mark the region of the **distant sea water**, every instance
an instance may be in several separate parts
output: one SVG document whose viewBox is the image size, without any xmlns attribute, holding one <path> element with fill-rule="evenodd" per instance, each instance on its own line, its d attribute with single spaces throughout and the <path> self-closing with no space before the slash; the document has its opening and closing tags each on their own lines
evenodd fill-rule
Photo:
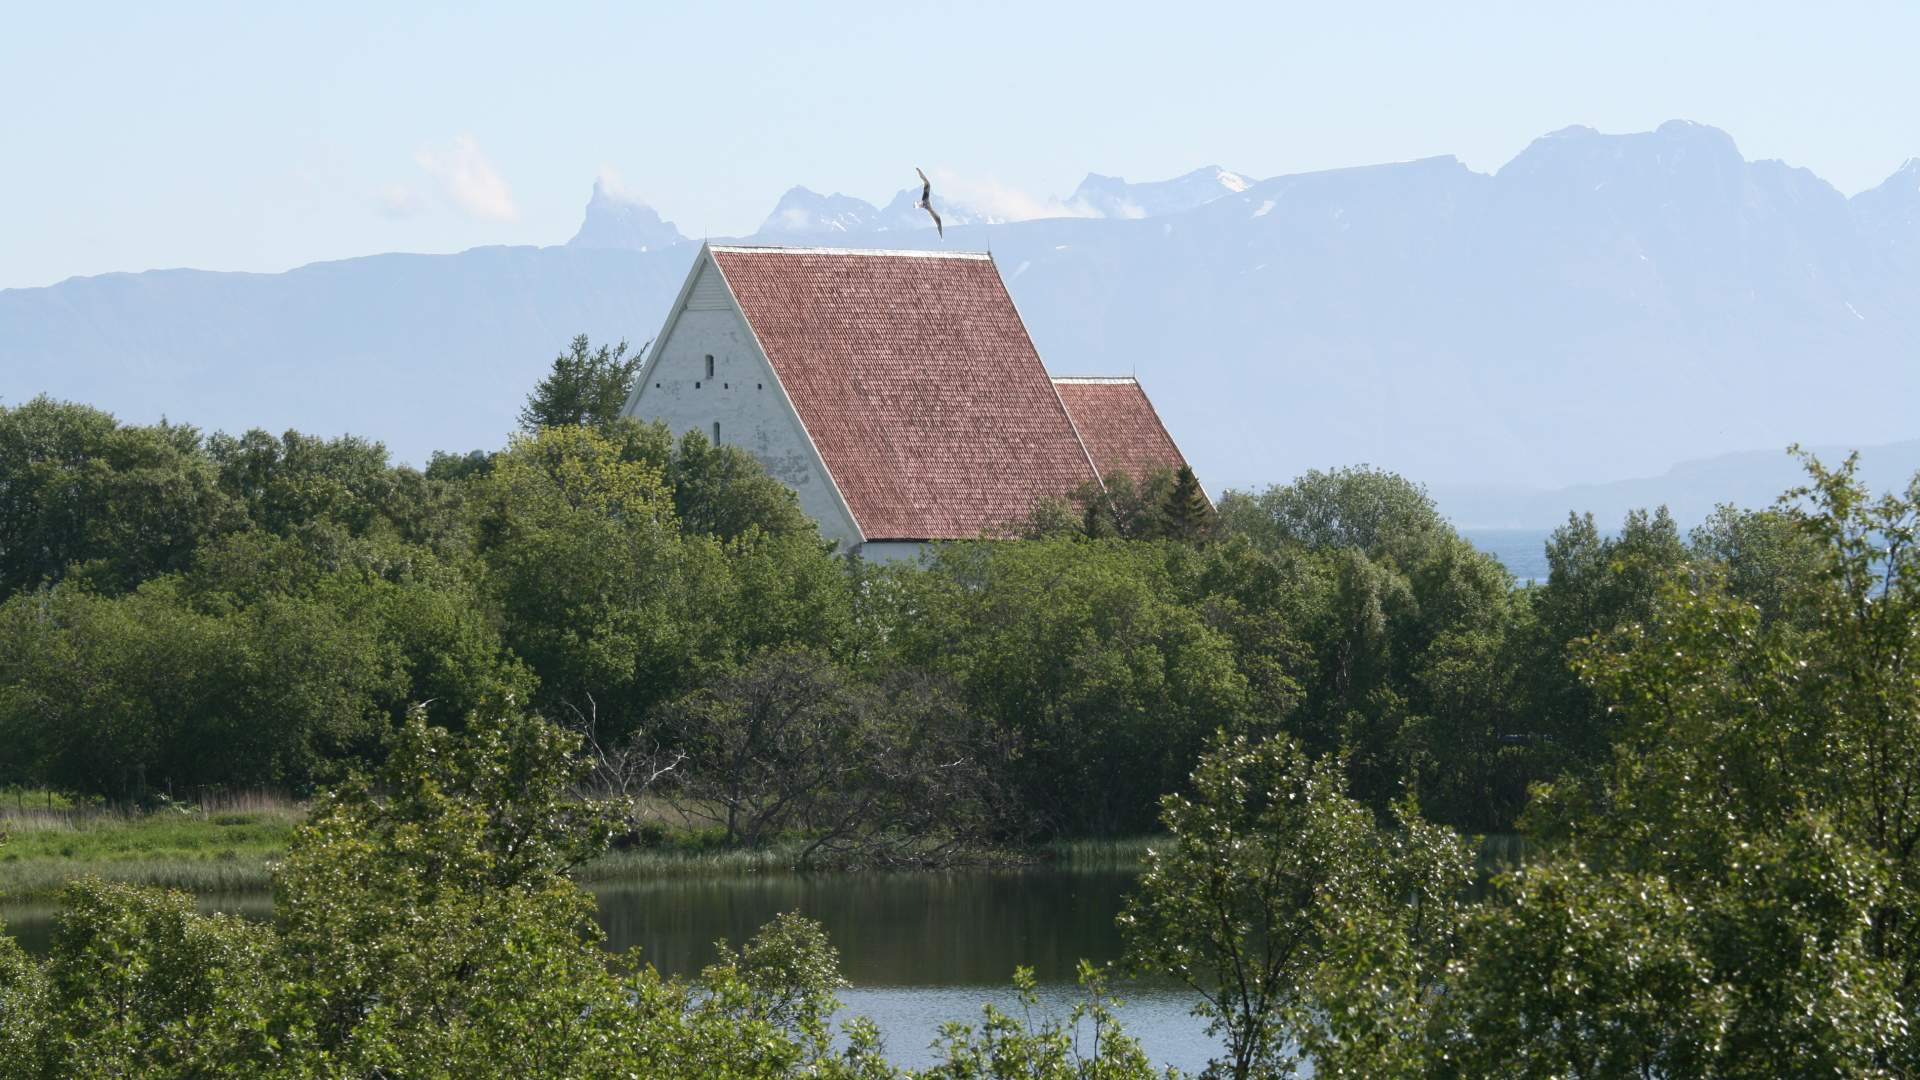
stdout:
<svg viewBox="0 0 1920 1080">
<path fill-rule="evenodd" d="M 1462 529 L 1461 534 L 1477 548 L 1493 556 L 1505 566 L 1522 585 L 1532 582 L 1545 582 L 1549 570 L 1545 554 L 1545 545 L 1553 530 L 1543 529 Z"/>
</svg>

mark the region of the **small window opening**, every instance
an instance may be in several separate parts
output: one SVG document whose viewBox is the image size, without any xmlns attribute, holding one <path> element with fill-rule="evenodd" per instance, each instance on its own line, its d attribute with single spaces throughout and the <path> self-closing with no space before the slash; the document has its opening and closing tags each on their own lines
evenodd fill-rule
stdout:
<svg viewBox="0 0 1920 1080">
<path fill-rule="evenodd" d="M 721 444 L 721 429 L 719 421 L 715 421 L 712 425 L 712 443 L 717 446 Z"/>
<path fill-rule="evenodd" d="M 723 389 L 730 389 L 730 383 L 723 383 Z"/>
<path fill-rule="evenodd" d="M 705 377 L 710 380 L 715 374 L 715 357 L 708 353 L 705 357 Z"/>
<path fill-rule="evenodd" d="M 697 389 L 701 388 L 702 383 L 696 380 L 695 387 Z"/>
<path fill-rule="evenodd" d="M 756 390 L 764 390 L 764 384 L 756 384 Z"/>
</svg>

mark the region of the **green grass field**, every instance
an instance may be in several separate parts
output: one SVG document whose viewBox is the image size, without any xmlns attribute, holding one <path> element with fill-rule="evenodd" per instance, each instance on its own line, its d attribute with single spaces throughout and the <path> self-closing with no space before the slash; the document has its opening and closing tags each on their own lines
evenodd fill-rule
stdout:
<svg viewBox="0 0 1920 1080">
<path fill-rule="evenodd" d="M 75 805 L 44 793 L 0 793 L 0 873 L 0 902 L 51 900 L 67 882 L 90 876 L 137 884 L 178 888 L 200 893 L 262 892 L 271 886 L 271 865 L 283 853 L 304 813 L 303 805 L 267 796 L 247 796 L 198 807 L 175 806 L 141 813 Z M 575 871 L 582 882 L 611 881 L 652 876 L 720 876 L 788 871 L 797 863 L 805 842 L 793 838 L 750 850 L 724 847 L 717 831 L 683 820 L 661 821 L 648 846 L 614 851 Z M 1060 869 L 1099 870 L 1137 869 L 1158 836 L 1054 842 L 1024 855 L 1008 854 L 1009 862 L 1033 861 Z M 1515 836 L 1483 837 L 1480 849 L 1483 876 L 1519 863 L 1526 849 Z"/>
<path fill-rule="evenodd" d="M 0 850 L 0 901 L 50 900 L 66 883 L 86 876 L 207 893 L 263 891 L 271 886 L 271 865 L 284 851 L 303 812 L 296 804 L 267 804 L 246 809 L 163 811 L 139 814 L 94 810 L 20 813 L 10 807 L 0 811 L 0 829 L 12 837 Z M 721 848 L 706 834 L 692 830 L 668 835 L 659 846 L 615 851 L 575 871 L 583 883 L 655 876 L 722 876 L 790 871 L 805 844 L 791 839 L 753 850 Z M 1074 869 L 1119 869 L 1137 866 L 1150 840 L 1135 838 L 1053 844 L 1033 853 L 1041 864 Z"/>
<path fill-rule="evenodd" d="M 201 806 L 170 806 L 140 813 L 74 804 L 57 795 L 0 791 L 0 833 L 11 838 L 0 846 L 0 902 L 51 900 L 66 883 L 86 876 L 207 893 L 259 892 L 270 888 L 272 863 L 282 855 L 306 809 L 301 804 L 265 795 L 244 796 Z M 783 872 L 793 869 L 806 843 L 792 837 L 752 850 L 725 847 L 719 830 L 691 819 L 672 816 L 665 807 L 648 807 L 641 816 L 654 823 L 643 846 L 613 851 L 574 872 L 583 883 L 660 876 L 720 876 Z M 1007 853 L 1008 863 L 1031 862 L 1062 869 L 1107 871 L 1139 869 L 1147 850 L 1164 836 L 1057 841 L 1024 853 Z M 1518 863 L 1525 852 L 1515 837 L 1493 836 L 1480 842 L 1483 875 Z"/>
<path fill-rule="evenodd" d="M 269 862 L 283 852 L 304 811 L 296 804 L 256 797 L 203 808 L 168 808 L 152 812 L 125 812 L 89 807 L 35 808 L 31 798 L 0 805 L 0 833 L 8 838 L 0 848 L 0 899 L 17 900 L 49 897 L 69 881 L 88 876 L 204 892 L 261 889 L 269 885 Z"/>
</svg>

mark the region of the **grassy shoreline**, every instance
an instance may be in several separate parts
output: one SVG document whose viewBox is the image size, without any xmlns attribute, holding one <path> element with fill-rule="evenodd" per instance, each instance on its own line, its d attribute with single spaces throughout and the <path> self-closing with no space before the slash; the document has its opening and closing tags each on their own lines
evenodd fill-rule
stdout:
<svg viewBox="0 0 1920 1080">
<path fill-rule="evenodd" d="M 133 884 L 180 889 L 197 894 L 265 893 L 272 886 L 272 870 L 305 815 L 304 805 L 255 795 L 204 807 L 171 807 L 145 813 L 81 808 L 20 812 L 0 805 L 0 834 L 9 838 L 0 848 L 0 905 L 52 901 L 68 882 L 91 876 Z M 583 884 L 608 883 L 653 877 L 718 877 L 793 872 L 805 842 L 791 839 L 755 849 L 715 847 L 710 837 L 694 829 L 672 829 L 654 846 L 616 850 L 577 869 L 573 876 Z M 988 868 L 1117 871 L 1137 868 L 1159 836 L 1063 840 L 982 861 Z M 1519 837 L 1495 835 L 1478 839 L 1483 875 L 1509 867 L 1522 860 L 1527 846 Z"/>
<path fill-rule="evenodd" d="M 245 796 L 198 808 L 170 805 L 154 811 L 134 812 L 75 806 L 51 810 L 0 808 L 0 831 L 8 840 L 0 849 L 0 902 L 14 903 L 52 898 L 69 881 L 91 876 L 137 884 L 178 888 L 197 893 L 252 891 L 270 886 L 270 862 L 284 851 L 304 813 L 302 806 L 263 796 Z"/>
<path fill-rule="evenodd" d="M 272 865 L 284 852 L 305 812 L 298 804 L 256 798 L 242 805 L 131 813 L 103 810 L 68 810 L 0 813 L 0 831 L 10 838 L 0 849 L 0 903 L 19 904 L 52 900 L 67 883 L 90 876 L 141 885 L 181 889 L 198 894 L 266 892 L 271 886 Z M 712 848 L 671 836 L 663 846 L 617 850 L 579 868 L 574 876 L 584 884 L 648 877 L 747 875 L 792 872 L 805 844 L 794 840 L 756 849 Z M 1138 865 L 1153 838 L 1061 841 L 992 861 L 988 865 L 1086 870 L 1122 870 Z"/>
</svg>

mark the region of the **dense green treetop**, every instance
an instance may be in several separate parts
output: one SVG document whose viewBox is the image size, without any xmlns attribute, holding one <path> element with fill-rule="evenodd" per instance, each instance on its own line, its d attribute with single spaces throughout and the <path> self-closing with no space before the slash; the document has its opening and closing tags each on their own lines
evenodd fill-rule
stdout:
<svg viewBox="0 0 1920 1080">
<path fill-rule="evenodd" d="M 184 566 L 202 540 L 239 524 L 239 514 L 221 489 L 196 429 L 164 423 L 147 427 L 124 426 L 99 409 L 41 398 L 16 407 L 0 406 L 0 596 L 79 572 L 101 588 L 126 589 L 150 576 Z"/>
<path fill-rule="evenodd" d="M 1434 533 L 1450 531 L 1423 487 L 1389 472 L 1363 467 L 1327 471 L 1311 470 L 1289 484 L 1272 486 L 1260 493 L 1230 493 L 1221 500 L 1220 510 L 1224 525 L 1270 550 L 1291 542 L 1313 548 L 1352 548 L 1372 555 L 1422 544 Z"/>
<path fill-rule="evenodd" d="M 550 372 L 537 385 L 518 415 L 522 431 L 532 434 L 544 428 L 577 426 L 604 427 L 614 423 L 630 394 L 638 371 L 645 358 L 646 346 L 629 354 L 626 340 L 612 346 L 603 343 L 595 350 L 586 334 L 575 336 L 567 350 L 555 356 Z"/>
</svg>

